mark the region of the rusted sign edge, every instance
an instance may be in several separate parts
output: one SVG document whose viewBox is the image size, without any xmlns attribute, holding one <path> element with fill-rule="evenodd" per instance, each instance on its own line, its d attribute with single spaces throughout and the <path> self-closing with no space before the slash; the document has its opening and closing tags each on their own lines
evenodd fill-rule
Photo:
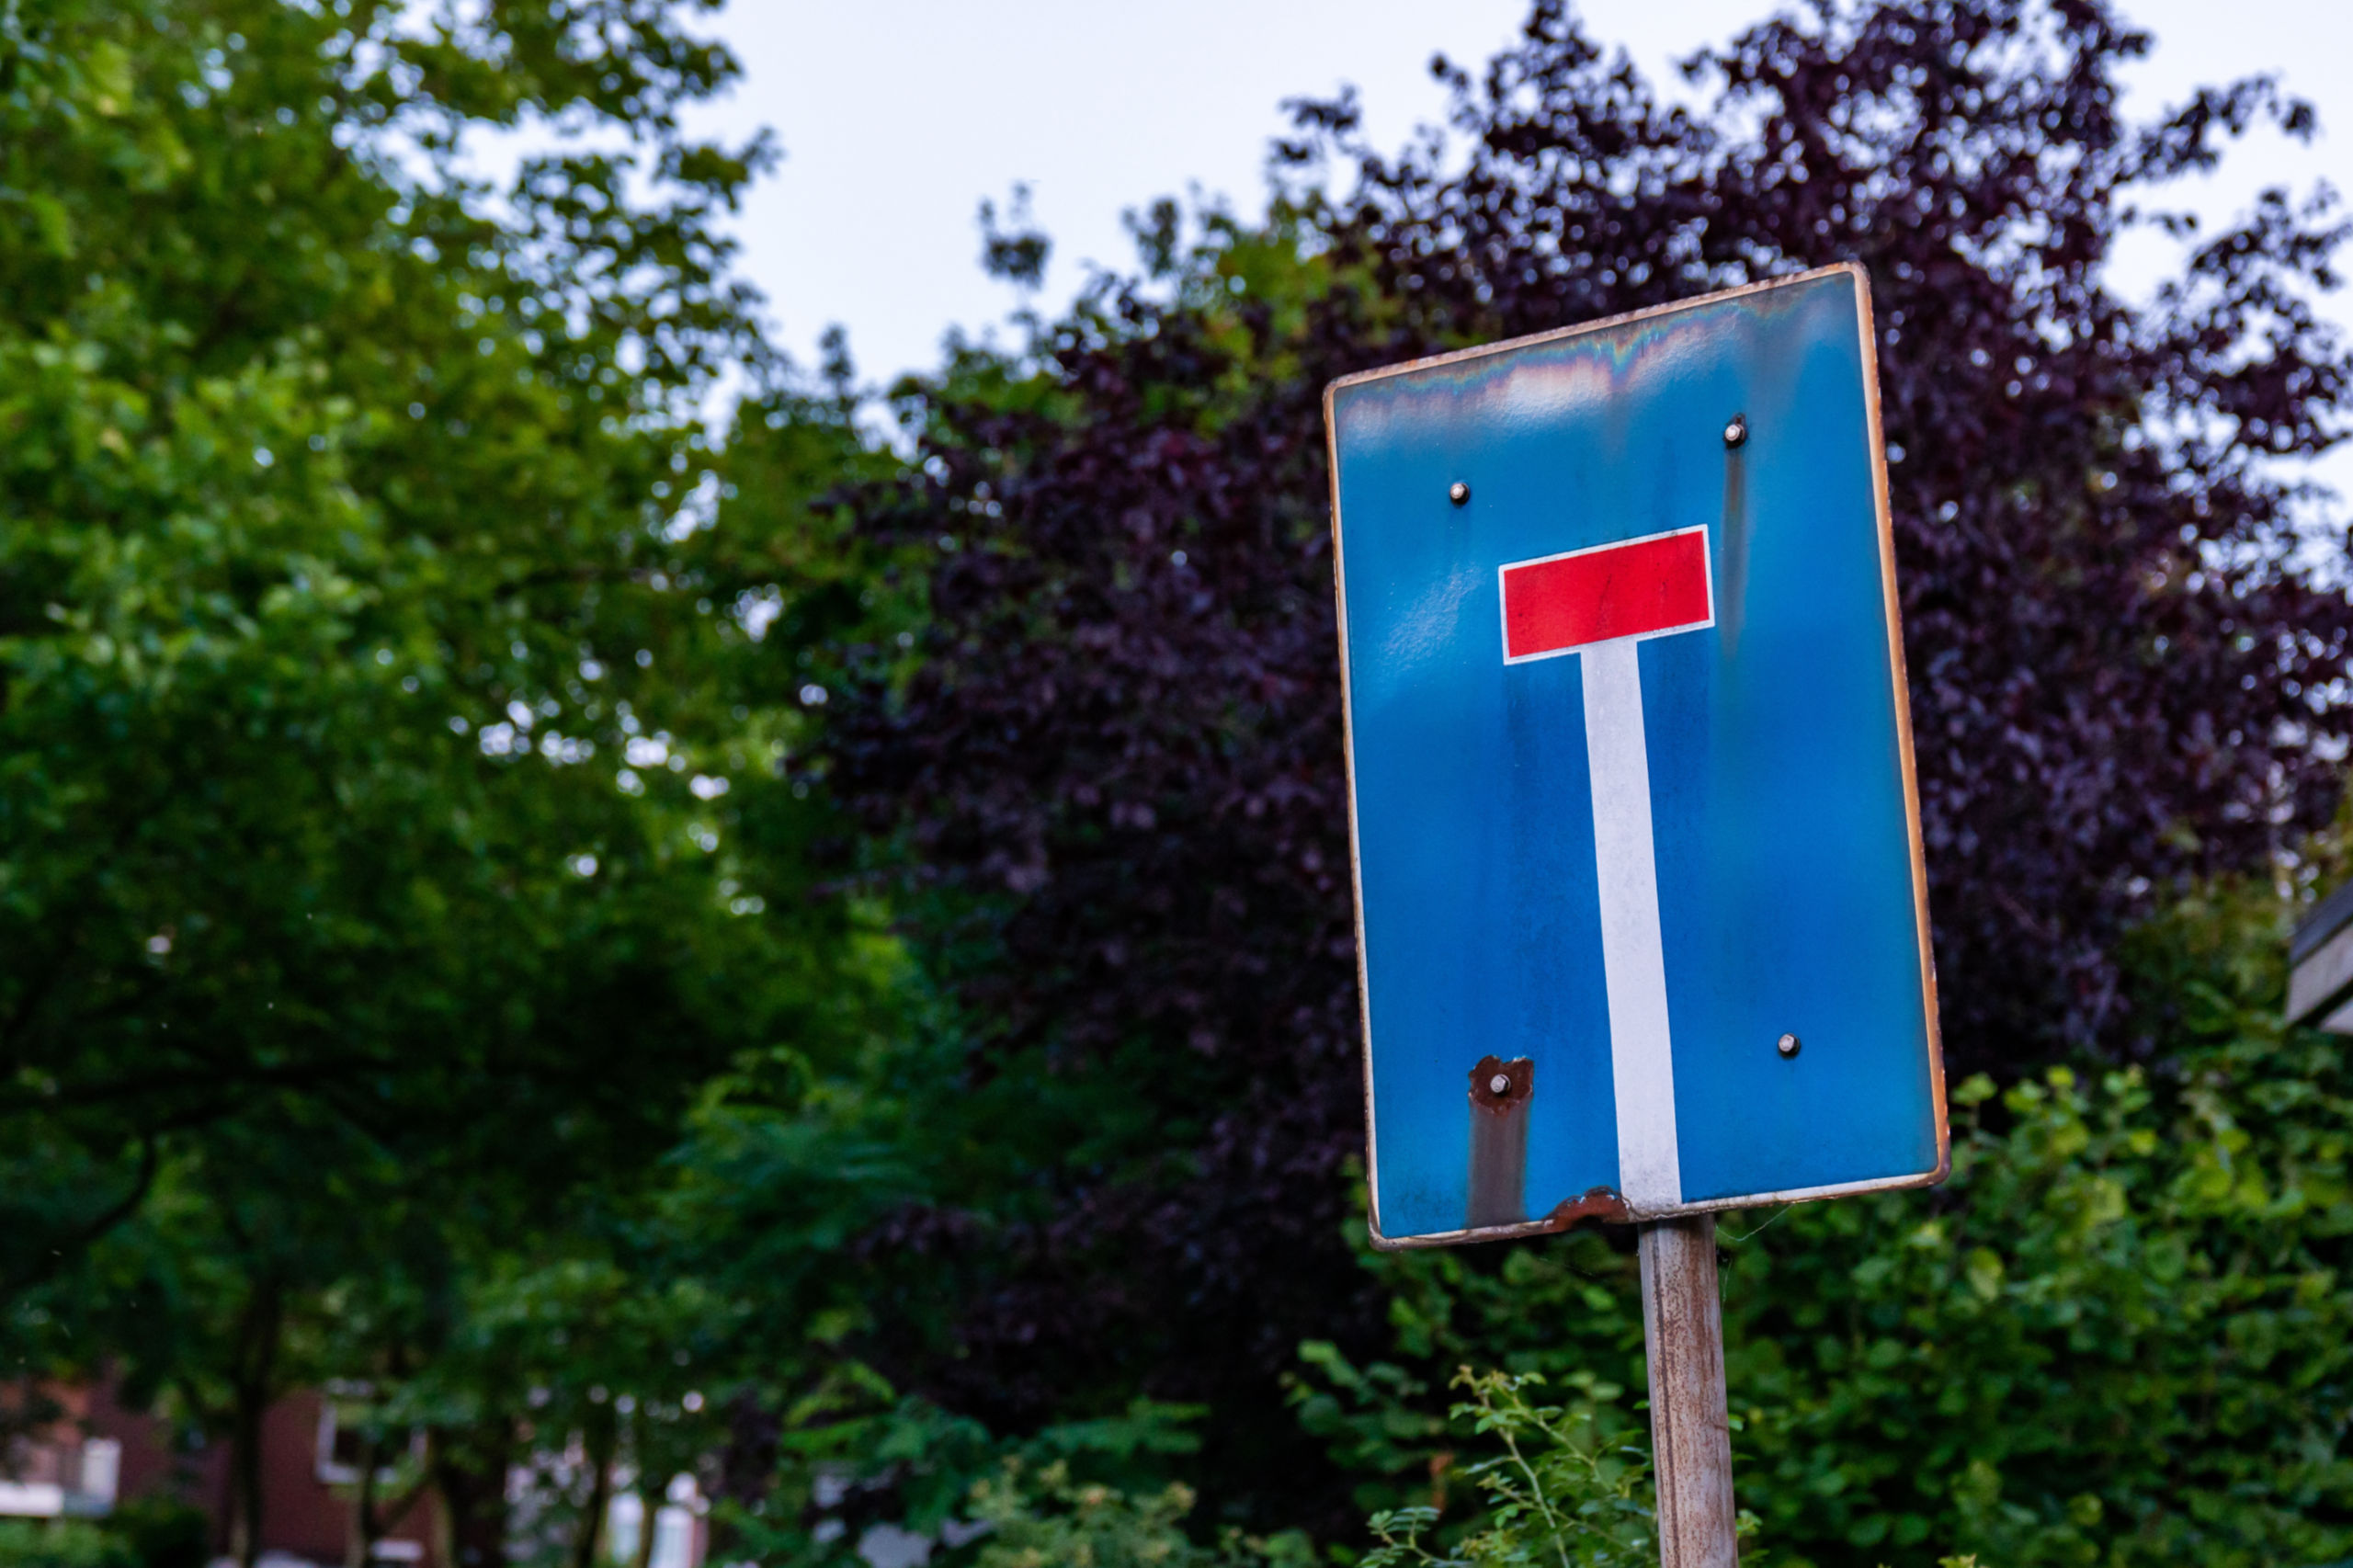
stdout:
<svg viewBox="0 0 2353 1568">
<path fill-rule="evenodd" d="M 1353 705 L 1340 509 L 1335 395 L 1339 382 L 1326 386 L 1323 401 L 1326 430 L 1336 608 L 1343 707 L 1343 744 L 1354 934 L 1359 1002 L 1359 1022 L 1363 1061 L 1363 1096 L 1367 1142 L 1368 1225 L 1374 1246 L 1386 1250 L 1393 1245 L 1382 1236 L 1379 1210 L 1378 1148 L 1371 1043 L 1370 1004 L 1364 915 L 1356 767 L 1353 746 Z"/>
<path fill-rule="evenodd" d="M 1638 1218 L 1613 1189 L 1607 1187 L 1596 1187 L 1580 1197 L 1563 1200 L 1543 1218 L 1511 1225 L 1472 1228 L 1401 1237 L 1388 1237 L 1380 1231 L 1376 1211 L 1369 1229 L 1370 1243 L 1378 1251 L 1392 1252 L 1520 1238 L 1565 1232 L 1586 1221 L 1613 1223 L 1631 1222 Z"/>
<path fill-rule="evenodd" d="M 1884 610 L 1915 899 L 1915 924 L 1937 1156 L 1934 1167 L 1912 1185 L 1937 1185 L 1950 1172 L 1950 1141 L 1923 832 L 1900 605 L 1876 346 L 1877 335 L 1868 271 L 1858 262 L 1850 261 L 1824 271 L 1845 270 L 1851 276 L 1856 293 Z"/>
<path fill-rule="evenodd" d="M 1380 1232 L 1376 1211 L 1369 1227 L 1370 1241 L 1377 1251 L 1392 1252 L 1513 1239 L 1564 1232 L 1587 1220 L 1608 1223 L 1632 1223 L 1765 1206 L 1814 1201 L 1885 1191 L 1915 1189 L 1938 1185 L 1949 1174 L 1949 1160 L 1940 1160 L 1938 1167 L 1926 1172 L 1804 1188 L 1729 1196 L 1652 1210 L 1633 1210 L 1610 1187 L 1596 1187 L 1581 1197 L 1564 1200 L 1542 1219 L 1514 1225 L 1390 1237 Z"/>
</svg>

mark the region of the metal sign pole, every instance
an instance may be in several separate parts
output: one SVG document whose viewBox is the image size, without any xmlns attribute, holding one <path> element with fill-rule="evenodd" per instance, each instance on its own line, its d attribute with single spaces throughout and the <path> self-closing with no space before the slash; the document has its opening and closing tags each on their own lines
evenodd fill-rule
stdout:
<svg viewBox="0 0 2353 1568">
<path fill-rule="evenodd" d="M 1643 1223 L 1639 1239 L 1657 1499 L 1656 1516 L 1663 1568 L 1736 1568 L 1738 1561 L 1713 1215 L 1704 1214 Z"/>
</svg>

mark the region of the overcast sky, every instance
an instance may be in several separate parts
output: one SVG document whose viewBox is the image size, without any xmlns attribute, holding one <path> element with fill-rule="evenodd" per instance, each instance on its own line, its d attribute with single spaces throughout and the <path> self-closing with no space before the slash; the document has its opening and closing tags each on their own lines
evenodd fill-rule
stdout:
<svg viewBox="0 0 2353 1568">
<path fill-rule="evenodd" d="M 1044 303 L 1060 304 L 1083 282 L 1086 261 L 1132 265 L 1120 211 L 1194 186 L 1254 213 L 1262 204 L 1264 147 L 1284 126 L 1281 100 L 1357 85 L 1377 140 L 1393 144 L 1443 107 L 1426 68 L 1434 50 L 1476 65 L 1512 38 L 1525 0 L 1195 0 L 1154 6 L 1101 0 L 733 0 L 718 25 L 745 62 L 746 81 L 705 123 L 737 135 L 764 123 L 777 131 L 787 158 L 753 197 L 740 227 L 746 271 L 766 291 L 781 343 L 806 363 L 827 323 L 845 324 L 864 380 L 932 364 L 950 323 L 976 331 L 1002 319 L 1017 296 L 979 270 L 975 207 L 1020 181 L 1032 187 L 1037 221 L 1056 241 Z M 2223 217 L 2266 183 L 2353 182 L 2353 6 L 2341 0 L 2144 0 L 2128 12 L 2158 36 L 2156 53 L 2133 74 L 2131 109 L 2144 112 L 2201 81 L 2271 70 L 2321 108 L 2325 136 L 2311 151 L 2265 138 L 2197 196 L 2199 204 Z M 1595 38 L 1624 46 L 1654 79 L 1668 76 L 1669 62 L 1770 11 L 1769 0 L 1589 0 L 1581 7 Z M 2131 283 L 2154 276 L 2158 256 L 2131 257 Z"/>
<path fill-rule="evenodd" d="M 1051 312 L 1083 285 L 1090 260 L 1124 270 L 1134 265 L 1121 211 L 1194 188 L 1251 215 L 1263 210 L 1265 146 L 1286 127 L 1282 100 L 1358 87 L 1376 142 L 1393 146 L 1444 108 L 1426 68 L 1434 51 L 1475 67 L 1516 35 L 1526 0 L 1188 0 L 1174 6 L 1120 0 L 732 0 L 716 25 L 745 62 L 745 80 L 728 100 L 699 114 L 703 131 L 734 137 L 772 127 L 785 159 L 752 195 L 739 225 L 744 268 L 766 293 L 777 341 L 806 366 L 828 324 L 845 324 L 863 382 L 935 365 L 949 327 L 997 331 L 1020 297 L 980 270 L 976 207 L 1024 182 L 1055 249 L 1040 302 Z M 2156 36 L 2157 49 L 2128 75 L 2128 111 L 2145 116 L 2200 85 L 2268 71 L 2318 106 L 2324 132 L 2309 148 L 2257 135 L 2221 172 L 2179 193 L 2211 223 L 2244 210 L 2264 186 L 2353 185 L 2353 6 L 2341 0 L 2139 0 L 2126 13 Z M 1681 91 L 1670 63 L 1777 9 L 1772 0 L 1585 0 L 1580 8 L 1595 39 L 1626 48 L 1647 74 Z M 2117 284 L 2138 295 L 2167 268 L 2166 243 L 2149 235 L 2119 259 Z M 2321 477 L 2353 495 L 2353 449 L 2332 457 Z M 2353 299 L 2340 292 L 2327 308 L 2353 326 Z"/>
</svg>

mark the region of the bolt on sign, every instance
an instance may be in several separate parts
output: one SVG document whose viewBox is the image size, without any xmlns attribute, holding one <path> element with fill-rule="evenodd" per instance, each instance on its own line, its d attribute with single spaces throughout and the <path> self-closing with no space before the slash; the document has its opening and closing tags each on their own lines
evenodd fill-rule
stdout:
<svg viewBox="0 0 2353 1568">
<path fill-rule="evenodd" d="M 1635 314 L 1350 377 L 1327 391 L 1367 1068 L 1371 1229 L 1383 1246 L 1440 1244 L 1562 1230 L 1586 1216 L 1643 1221 L 1728 1207 L 1934 1183 L 1948 1170 L 1948 1141 L 1868 287 L 1860 267 L 1840 266 Z"/>
</svg>

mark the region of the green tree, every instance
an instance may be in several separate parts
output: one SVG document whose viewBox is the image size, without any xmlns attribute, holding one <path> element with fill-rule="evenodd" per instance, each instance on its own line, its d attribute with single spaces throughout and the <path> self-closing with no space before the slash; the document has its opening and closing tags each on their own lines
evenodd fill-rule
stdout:
<svg viewBox="0 0 2353 1568">
<path fill-rule="evenodd" d="M 681 847 L 611 785 L 622 685 L 593 679 L 695 612 L 649 558 L 691 519 L 702 437 L 691 403 L 726 361 L 753 348 L 708 226 L 756 164 L 676 140 L 676 106 L 725 79 L 726 57 L 687 40 L 663 6 L 516 6 L 409 28 L 399 6 L 86 4 L 11 12 L 5 24 L 6 228 L 0 232 L 0 416 L 10 434 L 0 467 L 0 644 L 8 773 L 0 814 L 8 961 L 0 982 L 7 1118 L 72 1133 L 136 1187 L 144 1150 L 263 1091 L 287 1087 L 384 1120 L 445 1103 L 433 1070 L 472 1063 L 626 1107 L 634 1050 L 580 1051 L 530 1014 L 555 963 L 608 971 L 607 1001 L 631 996 L 628 973 L 666 967 L 608 890 L 661 875 Z M 505 197 L 510 217 L 452 171 L 460 131 L 556 114 L 620 127 L 642 153 L 533 158 Z M 28 1257 L 57 1256 L 51 1230 L 10 1227 Z M 643 162 L 664 199 L 633 204 L 622 187 Z"/>
<path fill-rule="evenodd" d="M 792 866 L 811 810 L 777 768 L 806 721 L 758 598 L 725 597 L 698 564 L 726 483 L 702 416 L 723 376 L 742 377 L 801 497 L 875 459 L 835 398 L 800 394 L 757 341 L 718 224 L 767 153 L 692 142 L 678 116 L 736 69 L 669 0 L 543 0 L 419 7 L 385 0 L 69 0 L 0 12 L 0 1311 L 16 1368 L 119 1371 L 232 1443 L 249 1480 L 257 1412 L 278 1389 L 342 1369 L 430 1430 L 429 1466 L 467 1562 L 506 1552 L 505 1460 L 526 1440 L 527 1379 L 580 1321 L 637 1322 L 660 1305 L 610 1284 L 638 1200 L 715 1072 L 855 1013 L 848 918 L 801 898 Z M 813 555 L 807 506 L 778 504 L 729 533 L 728 552 Z M 465 175 L 468 142 L 514 132 L 536 148 L 501 185 Z M 516 1305 L 574 1274 L 608 1283 L 548 1312 Z M 242 1484 L 245 1556 L 263 1499 Z"/>
<path fill-rule="evenodd" d="M 969 1127 L 983 1178 L 937 1187 L 846 1253 L 873 1268 L 855 1350 L 892 1386 L 1007 1433 L 1120 1407 L 1138 1393 L 1214 1407 L 1198 1479 L 1212 1510 L 1340 1527 L 1347 1481 L 1295 1447 L 1271 1393 L 1302 1338 L 1373 1353 L 1391 1305 L 1346 1255 L 1365 1113 L 1322 389 L 1335 376 L 1851 258 L 1870 273 L 1946 1042 L 1957 1065 L 2017 1074 L 2075 1050 L 2129 1052 L 2134 1022 L 2117 953 L 2123 929 L 2191 879 L 2268 864 L 2283 837 L 2325 823 L 2341 787 L 2342 689 L 2353 610 L 2311 560 L 2275 462 L 2339 440 L 2353 363 L 2315 309 L 2342 233 L 2329 206 L 2273 196 L 2185 256 L 2179 286 L 2143 307 L 2111 295 L 2102 261 L 2167 179 L 2210 165 L 2255 126 L 2307 134 L 2312 115 L 2264 80 L 2223 85 L 2143 122 L 2120 119 L 2116 75 L 2149 44 L 2106 6 L 2020 0 L 1859 0 L 1750 28 L 1695 64 L 1700 101 L 1672 106 L 1548 0 L 1483 74 L 1448 66 L 1452 135 L 1373 148 L 1352 100 L 1304 105 L 1278 168 L 1341 165 L 1346 194 L 1298 187 L 1262 225 L 1162 209 L 1138 219 L 1144 267 L 1102 284 L 1006 359 L 968 350 L 904 392 L 922 461 L 853 497 L 865 545 L 922 569 L 927 613 L 913 673 L 892 649 L 845 637 L 822 757 L 808 769 L 866 828 L 845 878 L 897 857 L 890 898 L 963 1044 L 911 1044 L 905 1075 L 952 1085 L 931 1128 Z M 898 1290 L 896 1253 L 920 1239 L 935 1263 L 928 1290 Z M 1009 271 L 1032 267 L 1037 244 L 998 233 L 984 243 Z"/>
</svg>

